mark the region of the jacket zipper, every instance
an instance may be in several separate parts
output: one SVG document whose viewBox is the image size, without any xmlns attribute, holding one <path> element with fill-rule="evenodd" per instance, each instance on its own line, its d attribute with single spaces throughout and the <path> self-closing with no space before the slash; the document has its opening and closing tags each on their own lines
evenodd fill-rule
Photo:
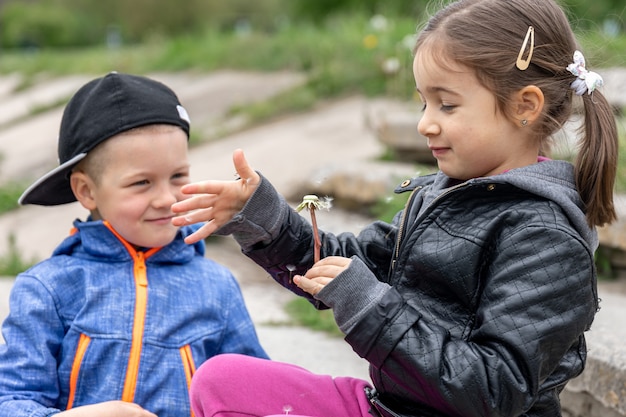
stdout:
<svg viewBox="0 0 626 417">
<path fill-rule="evenodd" d="M 131 345 L 121 401 L 134 402 L 136 388 L 142 350 L 146 311 L 147 311 L 148 293 L 148 284 L 145 260 L 160 249 L 160 247 L 153 248 L 145 252 L 139 252 L 115 231 L 109 223 L 105 221 L 104 223 L 109 230 L 122 242 L 133 259 L 134 265 L 133 269 L 135 286 L 135 304 Z"/>
<path fill-rule="evenodd" d="M 180 348 L 180 352 L 185 373 L 188 391 L 189 392 L 191 388 L 191 381 L 196 369 L 194 364 L 193 357 L 190 346 L 186 345 Z M 189 416 L 195 417 L 192 409 Z"/>
<path fill-rule="evenodd" d="M 148 285 L 146 271 L 144 253 L 133 251 L 134 263 L 135 297 L 135 305 L 131 345 L 127 369 L 122 397 L 122 401 L 133 402 L 134 398 L 142 348 L 146 309 L 147 309 L 147 290 Z"/>
<path fill-rule="evenodd" d="M 407 215 L 409 207 L 413 200 L 417 191 L 421 190 L 423 187 L 419 186 L 412 191 L 403 211 L 395 247 L 394 257 L 391 264 L 391 272 L 395 269 L 400 250 L 400 245 L 403 235 L 404 230 L 406 229 Z M 430 208 L 434 207 L 435 203 L 443 198 L 459 189 L 469 185 L 474 181 L 469 180 L 449 188 L 441 194 L 434 198 L 424 211 L 421 217 L 423 218 L 427 215 Z M 414 221 L 417 222 L 418 218 Z"/>
<path fill-rule="evenodd" d="M 408 198 L 401 216 L 400 226 L 398 232 L 393 259 L 391 263 L 391 271 L 395 270 L 396 263 L 399 256 L 400 247 L 400 243 L 402 239 L 403 233 L 406 227 L 407 215 L 409 206 L 417 192 L 424 187 L 419 186 L 414 189 L 411 194 Z"/>
<path fill-rule="evenodd" d="M 66 409 L 68 410 L 72 408 L 75 396 L 78 379 L 80 373 L 80 369 L 83 358 L 91 340 L 90 337 L 84 334 L 81 334 L 78 343 L 74 360 L 72 366 L 70 377 L 70 383 L 68 401 Z"/>
</svg>

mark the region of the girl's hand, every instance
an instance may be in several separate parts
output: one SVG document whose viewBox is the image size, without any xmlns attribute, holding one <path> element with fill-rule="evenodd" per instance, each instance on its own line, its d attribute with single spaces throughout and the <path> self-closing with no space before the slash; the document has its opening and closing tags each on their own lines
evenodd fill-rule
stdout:
<svg viewBox="0 0 626 417">
<path fill-rule="evenodd" d="M 195 223 L 208 222 L 184 240 L 187 244 L 194 243 L 210 235 L 230 220 L 241 210 L 261 181 L 260 177 L 249 165 L 241 149 L 236 149 L 233 154 L 233 161 L 236 171 L 240 178 L 236 181 L 205 181 L 188 184 L 182 187 L 182 192 L 193 196 L 185 200 L 175 203 L 172 207 L 172 212 L 180 214 L 172 219 L 172 224 L 176 226 L 182 226 Z"/>
<path fill-rule="evenodd" d="M 55 415 L 59 417 L 159 417 L 136 404 L 120 401 L 108 401 L 105 402 L 73 408 Z"/>
<path fill-rule="evenodd" d="M 304 276 L 296 275 L 293 279 L 295 284 L 301 289 L 314 296 L 320 291 L 338 275 L 343 271 L 348 268 L 351 262 L 350 258 L 335 256 L 329 256 L 314 264 L 312 268 L 308 270 Z"/>
</svg>

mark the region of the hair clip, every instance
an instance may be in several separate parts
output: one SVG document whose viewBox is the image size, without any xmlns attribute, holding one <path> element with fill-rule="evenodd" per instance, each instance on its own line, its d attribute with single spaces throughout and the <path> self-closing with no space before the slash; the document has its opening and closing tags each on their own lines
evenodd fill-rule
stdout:
<svg viewBox="0 0 626 417">
<path fill-rule="evenodd" d="M 577 77 L 571 84 L 571 87 L 577 95 L 582 96 L 587 91 L 589 95 L 597 88 L 602 86 L 604 82 L 601 76 L 597 73 L 592 71 L 588 71 L 585 66 L 585 59 L 583 55 L 580 51 L 576 50 L 573 56 L 573 62 L 567 66 L 567 70 L 572 74 Z"/>
<path fill-rule="evenodd" d="M 516 61 L 516 67 L 520 70 L 524 71 L 529 67 L 531 59 L 533 54 L 534 48 L 534 26 L 529 26 L 528 30 L 525 37 Z M 530 43 L 528 55 L 526 59 L 522 58 L 528 44 L 530 38 Z"/>
</svg>

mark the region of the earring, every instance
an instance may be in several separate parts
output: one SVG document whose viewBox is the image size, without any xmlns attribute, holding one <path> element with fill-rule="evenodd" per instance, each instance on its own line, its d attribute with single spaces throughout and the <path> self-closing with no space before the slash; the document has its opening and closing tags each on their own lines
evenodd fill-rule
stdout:
<svg viewBox="0 0 626 417">
<path fill-rule="evenodd" d="M 522 121 L 521 119 L 521 126 L 526 126 L 528 125 L 528 121 L 527 119 L 523 119 Z"/>
</svg>

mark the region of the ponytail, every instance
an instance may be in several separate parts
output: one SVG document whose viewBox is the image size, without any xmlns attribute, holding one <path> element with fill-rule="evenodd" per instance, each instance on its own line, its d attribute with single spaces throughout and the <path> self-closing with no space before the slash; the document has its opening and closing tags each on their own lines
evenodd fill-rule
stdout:
<svg viewBox="0 0 626 417">
<path fill-rule="evenodd" d="M 611 107 L 604 96 L 597 90 L 592 93 L 582 95 L 584 106 L 584 124 L 581 128 L 582 136 L 575 165 L 576 173 L 576 184 L 586 210 L 586 218 L 589 226 L 601 226 L 611 223 L 617 219 L 613 199 L 613 190 L 616 176 L 618 147 L 618 135 L 616 123 Z"/>
</svg>

